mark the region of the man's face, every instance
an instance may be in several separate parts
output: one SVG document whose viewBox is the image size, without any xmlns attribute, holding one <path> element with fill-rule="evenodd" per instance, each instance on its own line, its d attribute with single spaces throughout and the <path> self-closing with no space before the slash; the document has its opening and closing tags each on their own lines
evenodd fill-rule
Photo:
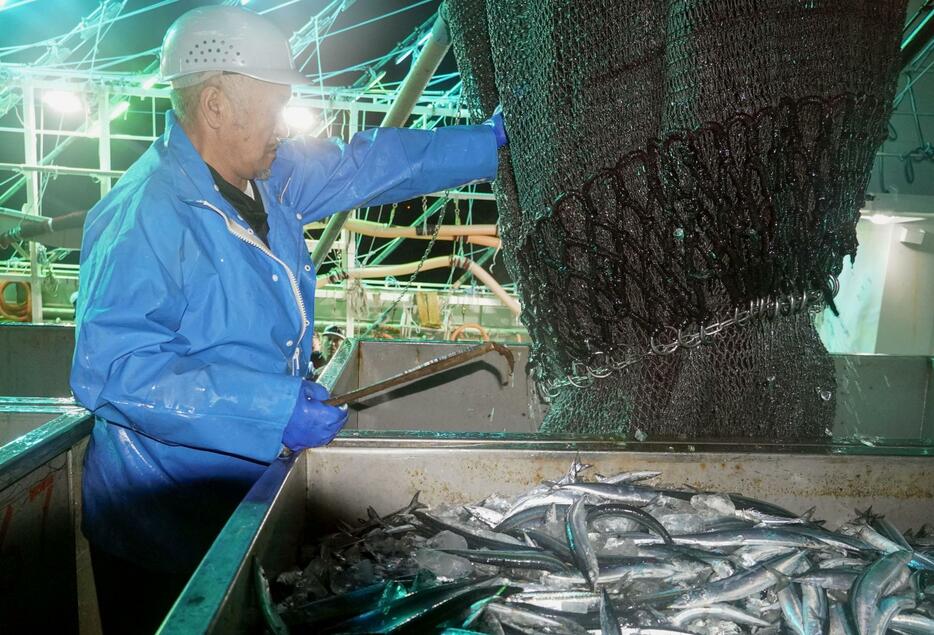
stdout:
<svg viewBox="0 0 934 635">
<path fill-rule="evenodd" d="M 261 179 L 268 178 L 270 166 L 275 158 L 279 140 L 287 135 L 287 128 L 283 119 L 283 111 L 291 96 L 290 86 L 269 83 L 242 76 L 227 76 L 231 81 L 225 82 L 224 91 L 229 100 L 231 108 L 231 117 L 226 121 L 221 133 L 234 169 L 242 179 Z"/>
</svg>

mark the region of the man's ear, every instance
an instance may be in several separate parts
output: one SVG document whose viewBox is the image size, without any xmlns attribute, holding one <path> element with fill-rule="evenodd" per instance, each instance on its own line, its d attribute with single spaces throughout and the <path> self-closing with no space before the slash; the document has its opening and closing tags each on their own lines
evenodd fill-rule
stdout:
<svg viewBox="0 0 934 635">
<path fill-rule="evenodd" d="M 209 85 L 202 90 L 199 100 L 199 110 L 202 118 L 209 127 L 216 130 L 221 127 L 230 106 L 229 101 L 221 89 L 217 86 Z"/>
</svg>

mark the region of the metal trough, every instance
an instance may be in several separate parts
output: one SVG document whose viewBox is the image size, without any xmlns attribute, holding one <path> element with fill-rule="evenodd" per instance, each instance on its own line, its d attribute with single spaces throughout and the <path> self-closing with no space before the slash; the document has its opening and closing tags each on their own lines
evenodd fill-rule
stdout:
<svg viewBox="0 0 934 635">
<path fill-rule="evenodd" d="M 492 492 L 516 493 L 564 472 L 576 454 L 602 472 L 646 469 L 663 470 L 665 482 L 713 490 L 734 491 L 768 500 L 798 512 L 816 505 L 817 515 L 833 525 L 852 515 L 853 507 L 870 505 L 901 527 L 915 527 L 934 518 L 934 461 L 924 449 L 903 447 L 887 449 L 900 457 L 852 454 L 854 447 L 702 444 L 635 444 L 541 438 L 536 435 L 474 435 L 461 439 L 441 439 L 437 434 L 387 435 L 360 432 L 356 438 L 342 438 L 327 448 L 314 450 L 274 464 L 251 491 L 224 528 L 164 623 L 161 633 L 232 633 L 261 631 L 263 624 L 253 585 L 253 556 L 272 576 L 294 565 L 302 542 L 333 528 L 337 520 L 351 521 L 366 516 L 366 507 L 373 504 L 381 514 L 404 506 L 415 491 L 421 491 L 420 499 L 428 504 L 476 502 Z"/>
<path fill-rule="evenodd" d="M 96 632 L 97 626 L 93 584 L 87 547 L 80 533 L 80 484 L 82 459 L 92 424 L 91 416 L 65 399 L 18 398 L 0 398 L 0 632 Z"/>
<path fill-rule="evenodd" d="M 838 356 L 838 409 L 835 436 L 848 439 L 856 431 L 863 443 L 787 446 L 695 443 L 693 453 L 687 444 L 628 444 L 594 440 L 550 438 L 534 434 L 547 408 L 527 378 L 527 347 L 511 346 L 517 361 L 516 375 L 509 377 L 504 362 L 495 354 L 452 372 L 371 398 L 353 409 L 346 436 L 331 447 L 274 464 L 236 511 L 167 620 L 164 632 L 249 631 L 260 625 L 250 582 L 250 558 L 255 554 L 272 573 L 292 564 L 304 533 L 329 529 L 338 518 L 356 519 L 370 503 L 382 510 L 398 507 L 418 488 L 428 503 L 475 500 L 492 491 L 512 491 L 562 471 L 578 448 L 605 470 L 624 465 L 664 469 L 672 483 L 741 490 L 800 510 L 815 504 L 831 520 L 858 504 L 871 504 L 907 527 L 930 518 L 933 482 L 929 459 L 934 433 L 934 375 L 930 358 L 871 356 Z M 98 627 L 87 546 L 80 533 L 80 489 L 83 455 L 93 420 L 67 397 L 67 365 L 70 361 L 69 328 L 0 330 L 19 346 L 0 383 L 16 395 L 30 392 L 41 397 L 0 397 L 0 631 L 94 632 Z M 321 379 L 337 395 L 469 345 L 443 342 L 347 341 Z M 41 339 L 57 352 L 56 364 L 38 361 L 30 355 Z M 13 367 L 24 360 L 63 371 L 54 376 Z M 31 376 L 32 384 L 23 384 L 20 376 Z"/>
<path fill-rule="evenodd" d="M 352 413 L 352 428 L 327 448 L 308 451 L 272 465 L 236 510 L 163 624 L 162 633 L 214 632 L 228 633 L 262 631 L 262 620 L 252 582 L 254 556 L 272 576 L 296 563 L 301 543 L 333 528 L 337 521 L 363 518 L 368 504 L 383 513 L 403 506 L 417 490 L 426 504 L 475 502 L 492 492 L 515 493 L 564 472 L 576 453 L 605 473 L 626 469 L 662 469 L 666 483 L 723 491 L 736 491 L 800 511 L 816 505 L 818 515 L 833 524 L 851 515 L 854 507 L 871 505 L 902 527 L 918 526 L 934 517 L 934 447 L 922 439 L 932 436 L 927 398 L 931 391 L 931 361 L 921 358 L 866 358 L 840 361 L 841 368 L 852 377 L 868 368 L 873 381 L 858 386 L 841 382 L 838 397 L 859 415 L 861 436 L 889 431 L 885 439 L 797 444 L 660 441 L 641 443 L 582 438 L 559 438 L 530 433 L 540 421 L 541 406 L 525 378 L 523 347 L 512 347 L 519 353 L 514 386 L 503 390 L 494 369 L 463 369 L 451 384 L 441 385 L 441 377 L 431 391 L 417 384 L 375 400 Z M 321 379 L 336 395 L 451 351 L 451 343 L 347 342 Z M 857 423 L 841 413 L 841 427 Z"/>
</svg>

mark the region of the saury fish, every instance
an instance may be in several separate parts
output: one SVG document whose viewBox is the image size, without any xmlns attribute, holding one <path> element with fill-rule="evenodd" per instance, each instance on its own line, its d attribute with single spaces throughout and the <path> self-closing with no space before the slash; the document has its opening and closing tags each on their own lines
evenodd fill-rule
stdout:
<svg viewBox="0 0 934 635">
<path fill-rule="evenodd" d="M 678 635 L 691 632 L 768 635 L 934 635 L 934 590 L 930 572 L 934 558 L 923 545 L 931 530 L 901 533 L 894 523 L 867 510 L 835 531 L 824 526 L 813 508 L 801 514 L 743 495 L 651 486 L 639 481 L 659 475 L 654 472 L 625 473 L 599 481 L 586 480 L 584 464 L 576 457 L 566 473 L 511 498 L 492 492 L 479 503 L 424 508 L 416 496 L 409 505 L 383 517 L 372 506 L 356 525 L 347 523 L 306 550 L 312 560 L 279 576 L 272 592 L 286 591 L 276 610 L 295 633 L 448 633 L 452 635 L 561 634 Z"/>
</svg>

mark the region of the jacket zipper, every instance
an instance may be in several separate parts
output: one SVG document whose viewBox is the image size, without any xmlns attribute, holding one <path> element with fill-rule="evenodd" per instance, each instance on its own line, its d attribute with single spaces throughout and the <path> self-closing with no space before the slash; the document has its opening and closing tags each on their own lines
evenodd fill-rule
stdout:
<svg viewBox="0 0 934 635">
<path fill-rule="evenodd" d="M 291 362 L 291 371 L 293 375 L 299 375 L 300 355 L 300 347 L 309 322 L 307 316 L 306 306 L 302 297 L 298 280 L 293 272 L 283 261 L 273 254 L 269 248 L 231 220 L 228 216 L 215 206 L 206 200 L 197 201 L 222 217 L 229 232 L 242 241 L 258 249 L 279 264 L 286 273 L 297 305 L 300 311 L 301 323 L 300 333 L 297 339 Z"/>
<path fill-rule="evenodd" d="M 290 175 L 285 185 L 279 195 L 278 201 L 282 205 L 284 197 L 293 177 Z"/>
</svg>

